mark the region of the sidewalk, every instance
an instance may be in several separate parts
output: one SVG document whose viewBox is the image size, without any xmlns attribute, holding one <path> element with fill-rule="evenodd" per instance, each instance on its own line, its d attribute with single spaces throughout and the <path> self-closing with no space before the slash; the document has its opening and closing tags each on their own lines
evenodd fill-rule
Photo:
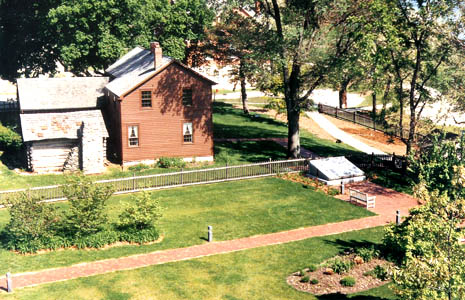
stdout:
<svg viewBox="0 0 465 300">
<path fill-rule="evenodd" d="M 404 217 L 409 209 L 417 205 L 417 201 L 412 197 L 368 182 L 366 186 L 358 184 L 357 188 L 370 193 L 376 193 L 376 208 L 371 210 L 379 214 L 371 217 L 296 229 L 292 230 L 249 237 L 226 241 L 209 243 L 183 248 L 163 250 L 145 254 L 78 264 L 71 266 L 25 273 L 13 274 L 13 289 L 90 276 L 166 263 L 191 259 L 213 255 L 228 253 L 255 248 L 292 242 L 310 238 L 335 234 L 385 225 L 395 221 L 395 211 L 400 209 Z M 0 282 L 0 289 L 6 290 L 6 279 Z"/>
<path fill-rule="evenodd" d="M 380 155 L 387 154 L 377 149 L 367 145 L 364 143 L 356 139 L 350 135 L 343 131 L 338 128 L 327 119 L 321 114 L 317 112 L 306 112 L 306 115 L 311 118 L 324 130 L 330 134 L 330 135 L 348 145 L 352 147 L 368 154 L 382 154 Z"/>
</svg>

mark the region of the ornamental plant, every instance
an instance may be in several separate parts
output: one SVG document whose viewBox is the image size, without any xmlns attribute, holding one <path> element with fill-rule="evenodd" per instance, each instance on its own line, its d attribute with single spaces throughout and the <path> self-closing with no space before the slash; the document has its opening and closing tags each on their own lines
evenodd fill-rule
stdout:
<svg viewBox="0 0 465 300">
<path fill-rule="evenodd" d="M 126 204 L 124 211 L 119 215 L 119 222 L 118 224 L 120 228 L 124 228 L 136 230 L 141 230 L 145 229 L 154 228 L 157 220 L 162 216 L 160 204 L 158 199 L 152 197 L 152 194 L 148 192 L 142 192 L 132 196 L 131 199 L 132 200 L 130 204 Z"/>
<path fill-rule="evenodd" d="M 67 184 L 63 188 L 63 193 L 68 199 L 70 207 L 66 215 L 65 223 L 65 228 L 72 234 L 78 237 L 85 236 L 101 231 L 104 226 L 107 222 L 107 216 L 105 212 L 105 206 L 107 201 L 113 193 L 113 189 L 109 186 L 98 185 L 94 184 L 88 177 L 82 176 L 69 177 Z"/>
</svg>

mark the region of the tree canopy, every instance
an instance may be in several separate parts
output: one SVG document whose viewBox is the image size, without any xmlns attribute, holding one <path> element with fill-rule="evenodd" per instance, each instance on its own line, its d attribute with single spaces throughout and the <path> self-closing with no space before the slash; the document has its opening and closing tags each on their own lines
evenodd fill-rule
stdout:
<svg viewBox="0 0 465 300">
<path fill-rule="evenodd" d="M 148 47 L 150 41 L 156 40 L 161 43 L 165 54 L 182 61 L 189 50 L 186 46 L 187 40 L 194 43 L 204 38 L 205 28 L 211 25 L 213 13 L 207 6 L 205 0 L 181 0 L 177 1 L 159 0 L 123 0 L 101 1 L 85 0 L 81 1 L 65 0 L 23 1 L 4 0 L 0 5 L 0 41 L 2 45 L 0 52 L 0 77 L 13 79 L 21 75 L 32 76 L 55 71 L 57 61 L 67 69 L 77 75 L 89 74 L 89 70 L 99 73 L 132 47 L 138 45 Z"/>
</svg>

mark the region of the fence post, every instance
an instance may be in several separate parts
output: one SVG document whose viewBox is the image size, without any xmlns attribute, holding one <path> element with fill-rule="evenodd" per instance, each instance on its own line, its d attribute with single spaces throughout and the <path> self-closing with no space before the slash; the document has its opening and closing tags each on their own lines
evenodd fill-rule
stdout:
<svg viewBox="0 0 465 300">
<path fill-rule="evenodd" d="M 228 162 L 226 162 L 226 179 L 228 179 Z"/>
<path fill-rule="evenodd" d="M 370 164 L 370 168 L 373 168 L 374 158 L 374 152 L 372 152 Z"/>
<path fill-rule="evenodd" d="M 136 183 L 135 179 L 136 181 L 135 177 L 135 173 L 133 173 L 133 190 L 135 190 Z"/>
<path fill-rule="evenodd" d="M 208 242 L 212 242 L 213 240 L 212 226 L 208 226 Z"/>
<path fill-rule="evenodd" d="M 337 119 L 338 115 L 338 109 L 339 108 L 335 107 L 335 116 Z"/>
<path fill-rule="evenodd" d="M 181 186 L 183 183 L 183 168 L 181 168 Z"/>
<path fill-rule="evenodd" d="M 401 219 L 400 210 L 397 210 L 396 213 L 396 225 L 400 225 L 401 221 Z"/>
<path fill-rule="evenodd" d="M 376 123 L 374 117 L 373 120 L 373 129 L 376 130 Z"/>
<path fill-rule="evenodd" d="M 7 287 L 7 292 L 9 293 L 13 292 L 13 288 L 11 274 L 12 273 L 8 272 L 6 273 Z"/>
<path fill-rule="evenodd" d="M 269 158 L 269 174 L 272 174 L 272 160 L 273 159 Z"/>
<path fill-rule="evenodd" d="M 356 123 L 356 109 L 353 114 L 353 122 Z"/>
</svg>

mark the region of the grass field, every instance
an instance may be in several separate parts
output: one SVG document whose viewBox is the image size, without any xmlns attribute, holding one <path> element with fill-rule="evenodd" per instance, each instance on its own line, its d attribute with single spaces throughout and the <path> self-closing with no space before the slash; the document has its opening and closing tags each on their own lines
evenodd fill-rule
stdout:
<svg viewBox="0 0 465 300">
<path fill-rule="evenodd" d="M 11 295 L 2 294 L 4 299 L 63 299 L 65 294 L 67 299 L 145 299 L 174 300 L 178 299 L 207 300 L 219 299 L 226 300 L 290 300 L 294 299 L 331 300 L 392 300 L 397 299 L 387 286 L 348 296 L 342 295 L 331 295 L 316 297 L 312 295 L 294 290 L 286 284 L 286 277 L 293 272 L 311 264 L 319 263 L 348 247 L 377 243 L 381 241 L 383 229 L 377 228 L 323 237 L 313 238 L 301 241 L 191 260 L 125 271 L 49 284 L 17 290 Z"/>
<path fill-rule="evenodd" d="M 164 210 L 164 215 L 160 222 L 161 233 L 166 237 L 158 244 L 139 246 L 126 246 L 116 247 L 105 250 L 75 250 L 55 251 L 44 254 L 28 256 L 15 254 L 0 247 L 0 274 L 9 271 L 14 273 L 68 265 L 85 261 L 91 261 L 149 252 L 165 249 L 182 247 L 204 243 L 208 224 L 214 227 L 215 240 L 227 240 L 254 235 L 282 231 L 302 227 L 360 218 L 373 215 L 367 210 L 312 190 L 299 184 L 276 178 L 266 178 L 264 179 L 250 180 L 173 189 L 154 192 L 153 196 L 158 197 Z M 115 221 L 125 203 L 131 200 L 129 195 L 111 197 L 107 208 L 109 219 Z M 9 218 L 7 210 L 0 210 L 0 230 L 4 227 Z M 67 203 L 63 202 L 55 205 L 66 207 Z"/>
</svg>

